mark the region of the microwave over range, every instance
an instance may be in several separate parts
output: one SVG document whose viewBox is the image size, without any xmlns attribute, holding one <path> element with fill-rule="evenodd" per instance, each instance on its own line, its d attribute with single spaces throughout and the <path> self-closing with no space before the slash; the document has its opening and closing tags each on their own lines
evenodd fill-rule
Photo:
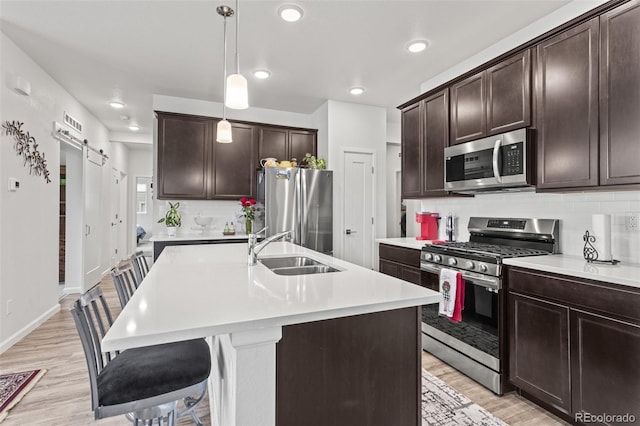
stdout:
<svg viewBox="0 0 640 426">
<path fill-rule="evenodd" d="M 499 190 L 505 188 L 514 188 L 519 189 L 531 187 L 534 183 L 533 156 L 533 130 L 524 128 L 452 146 L 446 147 L 444 152 L 445 162 L 445 189 L 453 192 L 468 193 L 490 190 Z"/>
</svg>

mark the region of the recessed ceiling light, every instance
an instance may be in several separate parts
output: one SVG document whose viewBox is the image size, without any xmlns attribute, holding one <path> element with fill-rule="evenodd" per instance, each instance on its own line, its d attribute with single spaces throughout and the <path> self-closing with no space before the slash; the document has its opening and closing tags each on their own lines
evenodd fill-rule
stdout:
<svg viewBox="0 0 640 426">
<path fill-rule="evenodd" d="M 301 7 L 291 4 L 287 4 L 289 5 L 284 5 L 279 8 L 278 11 L 279 16 L 284 20 L 288 22 L 296 22 L 300 20 L 303 15 L 303 11 Z"/>
<path fill-rule="evenodd" d="M 112 101 L 108 104 L 113 108 L 116 109 L 120 109 L 124 108 L 125 104 L 119 101 Z"/>
<path fill-rule="evenodd" d="M 140 129 L 138 125 L 132 124 L 128 126 L 129 130 L 134 131 L 138 131 Z"/>
<path fill-rule="evenodd" d="M 267 70 L 257 70 L 253 72 L 253 74 L 254 76 L 259 79 L 265 79 L 270 77 L 271 73 Z"/>
<path fill-rule="evenodd" d="M 365 89 L 361 87 L 354 87 L 349 90 L 349 92 L 353 95 L 361 95 L 363 92 L 364 94 Z"/>
<path fill-rule="evenodd" d="M 407 46 L 407 50 L 408 50 L 413 53 L 418 53 L 423 51 L 428 47 L 430 43 L 428 41 L 424 40 L 417 40 L 410 42 Z"/>
</svg>

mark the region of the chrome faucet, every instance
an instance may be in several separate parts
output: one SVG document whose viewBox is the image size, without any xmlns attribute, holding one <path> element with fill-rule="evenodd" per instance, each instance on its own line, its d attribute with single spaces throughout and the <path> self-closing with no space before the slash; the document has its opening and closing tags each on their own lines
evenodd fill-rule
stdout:
<svg viewBox="0 0 640 426">
<path fill-rule="evenodd" d="M 252 266 L 257 264 L 257 256 L 267 245 L 276 240 L 283 238 L 291 239 L 292 235 L 292 231 L 290 230 L 279 233 L 271 236 L 265 239 L 261 243 L 257 244 L 257 239 L 258 235 L 265 231 L 268 227 L 264 227 L 263 229 L 254 233 L 249 234 L 248 239 L 248 265 Z"/>
</svg>

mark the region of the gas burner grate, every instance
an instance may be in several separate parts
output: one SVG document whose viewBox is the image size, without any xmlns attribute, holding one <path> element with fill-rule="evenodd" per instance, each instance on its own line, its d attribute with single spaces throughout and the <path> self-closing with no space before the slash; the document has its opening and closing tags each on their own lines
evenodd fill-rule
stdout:
<svg viewBox="0 0 640 426">
<path fill-rule="evenodd" d="M 468 253 L 475 253 L 479 254 L 497 256 L 505 258 L 510 257 L 517 257 L 541 255 L 547 254 L 549 253 L 542 250 L 510 246 L 473 242 L 458 242 L 454 243 L 450 243 L 445 246 L 444 247 L 447 252 Z"/>
</svg>

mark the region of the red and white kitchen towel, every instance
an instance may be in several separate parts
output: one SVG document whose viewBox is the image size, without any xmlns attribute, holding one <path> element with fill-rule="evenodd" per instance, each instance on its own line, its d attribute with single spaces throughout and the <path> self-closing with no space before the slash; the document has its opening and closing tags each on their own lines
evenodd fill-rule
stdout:
<svg viewBox="0 0 640 426">
<path fill-rule="evenodd" d="M 460 272 L 450 269 L 442 268 L 440 272 L 439 283 L 439 291 L 443 297 L 443 299 L 439 305 L 439 314 L 447 317 L 454 322 L 460 322 L 462 319 L 462 312 L 464 305 L 464 290 L 465 288 L 464 281 Z"/>
</svg>

